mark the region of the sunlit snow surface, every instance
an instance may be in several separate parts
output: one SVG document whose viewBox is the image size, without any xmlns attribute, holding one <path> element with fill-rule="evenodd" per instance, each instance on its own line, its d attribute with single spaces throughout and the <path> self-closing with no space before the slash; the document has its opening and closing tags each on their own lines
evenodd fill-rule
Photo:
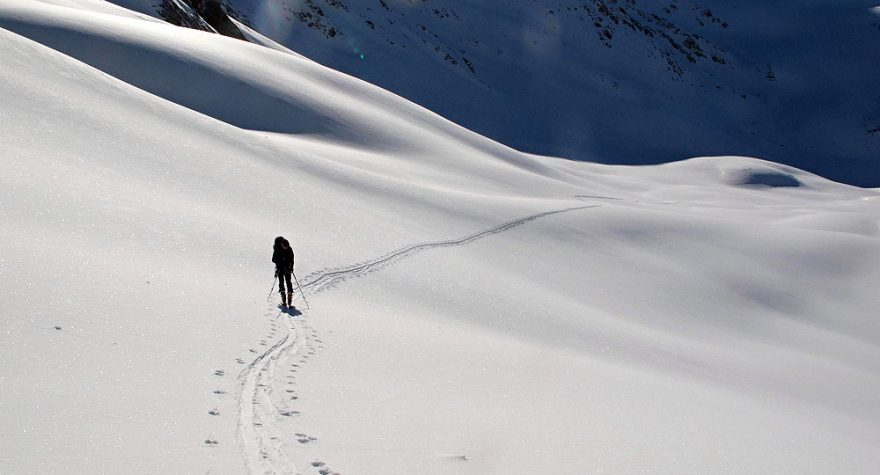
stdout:
<svg viewBox="0 0 880 475">
<path fill-rule="evenodd" d="M 523 473 L 872 473 L 880 463 L 875 441 L 880 440 L 880 193 L 831 182 L 788 166 L 742 157 L 699 158 L 655 167 L 611 167 L 522 154 L 466 131 L 398 97 L 283 51 L 169 26 L 93 1 L 7 1 L 0 4 L 0 204 L 0 383 L 0 473 Z M 276 235 L 288 236 L 296 252 L 296 274 L 309 304 L 297 296 L 295 312 L 281 313 L 272 286 L 271 241 Z"/>
</svg>

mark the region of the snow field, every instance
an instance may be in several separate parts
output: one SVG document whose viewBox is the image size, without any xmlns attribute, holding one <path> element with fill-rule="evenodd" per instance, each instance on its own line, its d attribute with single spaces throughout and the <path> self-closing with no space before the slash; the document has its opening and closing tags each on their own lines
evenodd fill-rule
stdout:
<svg viewBox="0 0 880 475">
<path fill-rule="evenodd" d="M 526 155 L 486 140 L 386 92 L 289 54 L 102 12 L 93 2 L 66 2 L 79 12 L 42 2 L 11 1 L 0 7 L 0 147 L 4 152 L 0 191 L 0 294 L 2 298 L 0 472 L 425 473 L 755 472 L 870 473 L 877 465 L 878 408 L 879 202 L 876 191 L 840 185 L 792 168 L 741 156 L 704 158 L 654 167 L 612 167 Z M 277 234 L 288 236 L 297 254 L 296 272 L 311 306 L 287 315 L 265 300 L 271 283 L 270 243 Z M 211 95 L 227 85 L 222 102 Z"/>
</svg>

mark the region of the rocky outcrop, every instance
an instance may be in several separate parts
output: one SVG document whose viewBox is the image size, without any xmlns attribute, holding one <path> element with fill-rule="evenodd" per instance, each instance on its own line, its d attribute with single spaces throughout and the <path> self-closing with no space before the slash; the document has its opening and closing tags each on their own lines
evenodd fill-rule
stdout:
<svg viewBox="0 0 880 475">
<path fill-rule="evenodd" d="M 223 35 L 243 40 L 246 40 L 241 31 L 231 20 L 223 4 L 218 0 L 188 0 L 192 6 L 206 22 L 212 26 L 217 32 Z"/>
<path fill-rule="evenodd" d="M 241 31 L 230 18 L 225 5 L 218 0 L 163 0 L 158 6 L 158 13 L 164 20 L 175 25 L 199 30 L 212 32 L 239 39 L 246 40 Z"/>
<path fill-rule="evenodd" d="M 216 30 L 209 24 L 188 4 L 183 0 L 162 0 L 156 7 L 159 16 L 167 22 L 178 26 L 216 33 Z"/>
</svg>

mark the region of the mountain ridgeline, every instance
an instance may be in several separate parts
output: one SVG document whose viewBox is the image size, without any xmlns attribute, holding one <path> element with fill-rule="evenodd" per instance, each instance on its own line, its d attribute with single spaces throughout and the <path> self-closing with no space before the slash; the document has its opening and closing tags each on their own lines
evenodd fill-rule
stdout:
<svg viewBox="0 0 880 475">
<path fill-rule="evenodd" d="M 274 0 L 189 0 L 194 10 L 203 11 L 208 4 L 221 5 L 228 15 L 297 52 L 326 65 L 384 87 L 483 135 L 524 151 L 581 160 L 621 164 L 654 164 L 703 155 L 751 155 L 799 167 L 838 181 L 868 187 L 880 187 L 880 85 L 874 79 L 880 59 L 880 16 L 870 3 L 858 0 L 810 2 L 799 6 L 779 1 L 724 2 L 719 0 L 648 2 L 640 0 L 534 0 L 498 5 L 489 2 L 440 0 Z M 170 7 L 182 3 L 165 1 L 164 19 L 175 22 Z"/>
</svg>

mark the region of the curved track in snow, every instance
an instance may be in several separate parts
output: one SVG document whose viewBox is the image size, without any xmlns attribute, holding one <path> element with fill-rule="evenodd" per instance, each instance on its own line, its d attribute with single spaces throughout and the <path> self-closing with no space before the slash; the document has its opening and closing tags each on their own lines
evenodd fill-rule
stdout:
<svg viewBox="0 0 880 475">
<path fill-rule="evenodd" d="M 298 397 L 295 388 L 296 372 L 324 345 L 304 318 L 289 318 L 288 314 L 278 313 L 272 325 L 272 335 L 279 331 L 281 335 L 241 371 L 238 377 L 240 384 L 238 407 L 238 434 L 243 454 L 250 472 L 279 474 L 298 473 L 297 468 L 287 457 L 278 425 L 284 418 L 294 418 L 300 414 L 295 408 Z M 421 243 L 408 246 L 379 257 L 350 266 L 316 271 L 305 277 L 302 286 L 303 292 L 318 293 L 333 287 L 347 278 L 360 276 L 375 271 L 420 251 L 467 244 L 482 238 L 509 230 L 520 225 L 542 218 L 566 212 L 600 207 L 602 205 L 587 205 L 540 213 L 515 220 L 456 239 Z M 318 440 L 306 434 L 295 433 L 297 442 L 307 444 Z"/>
<path fill-rule="evenodd" d="M 278 312 L 272 325 L 272 333 L 281 332 L 280 337 L 241 371 L 239 375 L 240 389 L 238 404 L 238 435 L 248 468 L 251 473 L 278 473 L 282 474 L 297 473 L 297 469 L 289 460 L 284 451 L 283 442 L 277 426 L 282 419 L 295 417 L 301 413 L 296 408 L 297 399 L 295 379 L 298 369 L 314 355 L 321 343 L 314 331 L 305 320 L 293 318 L 289 314 Z M 317 439 L 304 434 L 296 434 L 300 443 L 310 443 Z M 269 312 L 275 309 L 272 305 Z"/>
<path fill-rule="evenodd" d="M 320 270 L 312 273 L 304 278 L 303 288 L 320 292 L 327 289 L 349 277 L 354 277 L 373 272 L 395 261 L 420 251 L 445 247 L 463 245 L 491 235 L 503 232 L 520 225 L 545 217 L 566 212 L 599 207 L 602 205 L 589 205 L 546 212 L 522 218 L 457 239 L 424 243 L 408 246 L 392 252 L 381 257 L 346 267 L 340 268 Z"/>
</svg>

